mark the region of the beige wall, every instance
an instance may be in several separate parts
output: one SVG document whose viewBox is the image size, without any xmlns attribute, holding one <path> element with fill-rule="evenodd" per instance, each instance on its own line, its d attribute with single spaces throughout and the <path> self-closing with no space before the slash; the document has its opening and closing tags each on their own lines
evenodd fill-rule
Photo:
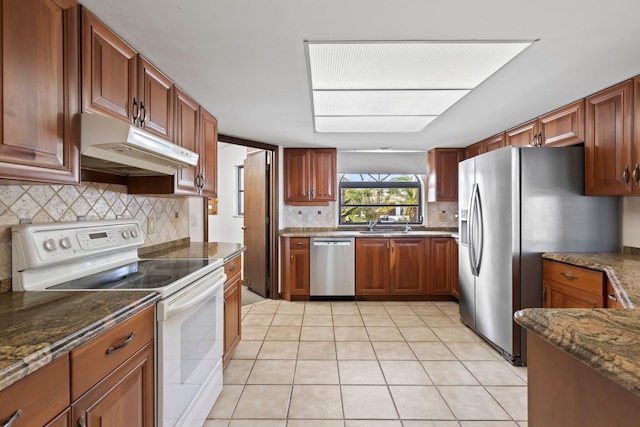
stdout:
<svg viewBox="0 0 640 427">
<path fill-rule="evenodd" d="M 622 202 L 623 206 L 622 231 L 622 245 L 640 248 L 640 197 L 624 197 Z"/>
<path fill-rule="evenodd" d="M 154 197 L 127 195 L 126 186 L 97 183 L 83 182 L 80 186 L 64 185 L 0 185 L 0 280 L 11 278 L 11 226 L 19 224 L 20 219 L 29 218 L 34 223 L 44 223 L 62 221 L 76 221 L 78 216 L 85 216 L 86 220 L 113 219 L 119 214 L 124 218 L 135 218 L 141 223 L 145 238 L 145 246 L 166 242 L 182 238 L 189 237 L 189 204 L 187 198 L 167 197 Z M 150 216 L 155 219 L 155 232 L 147 234 L 147 220 Z"/>
</svg>

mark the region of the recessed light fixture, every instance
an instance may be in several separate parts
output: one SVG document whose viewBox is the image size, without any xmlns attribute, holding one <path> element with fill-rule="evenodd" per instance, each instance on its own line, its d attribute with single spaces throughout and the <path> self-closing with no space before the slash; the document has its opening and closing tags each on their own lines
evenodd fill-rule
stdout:
<svg viewBox="0 0 640 427">
<path fill-rule="evenodd" d="M 352 132 L 395 133 L 420 132 L 432 121 L 533 43 L 533 41 L 396 41 L 365 42 L 305 42 L 312 97 L 315 132 L 346 133 Z"/>
</svg>

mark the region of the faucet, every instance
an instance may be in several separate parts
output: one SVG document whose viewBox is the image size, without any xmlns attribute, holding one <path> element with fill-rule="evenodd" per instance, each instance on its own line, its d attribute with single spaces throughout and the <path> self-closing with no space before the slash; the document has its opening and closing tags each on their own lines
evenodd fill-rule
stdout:
<svg viewBox="0 0 640 427">
<path fill-rule="evenodd" d="M 368 224 L 368 227 L 369 231 L 374 231 L 375 226 L 379 223 L 380 223 L 381 218 L 377 218 L 374 222 L 374 220 L 370 220 Z"/>
<path fill-rule="evenodd" d="M 407 221 L 405 224 L 405 226 L 404 231 L 407 232 L 411 231 L 412 230 L 411 225 L 410 227 Z"/>
</svg>

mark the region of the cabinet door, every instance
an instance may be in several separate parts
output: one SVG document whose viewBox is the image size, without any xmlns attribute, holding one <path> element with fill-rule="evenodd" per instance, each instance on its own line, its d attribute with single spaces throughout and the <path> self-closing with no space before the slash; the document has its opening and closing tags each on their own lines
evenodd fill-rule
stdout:
<svg viewBox="0 0 640 427">
<path fill-rule="evenodd" d="M 140 112 L 137 96 L 137 67 L 138 63 L 137 52 L 128 45 L 86 9 L 82 9 L 83 64 L 82 68 L 83 78 L 82 91 L 83 111 L 104 114 L 112 116 L 129 121 L 137 120 Z"/>
<path fill-rule="evenodd" d="M 310 168 L 311 200 L 317 202 L 332 201 L 336 200 L 336 149 L 312 149 L 310 152 Z"/>
<path fill-rule="evenodd" d="M 633 90 L 634 98 L 634 103 L 633 107 L 634 115 L 634 145 L 632 149 L 632 160 L 631 164 L 633 165 L 632 175 L 633 189 L 634 194 L 640 194 L 640 77 L 636 77 L 634 80 L 634 86 Z"/>
<path fill-rule="evenodd" d="M 217 157 L 218 135 L 218 126 L 216 118 L 202 108 L 200 108 L 200 116 L 199 151 L 199 169 L 201 184 L 201 195 L 208 197 L 217 197 Z"/>
<path fill-rule="evenodd" d="M 627 81 L 586 98 L 585 169 L 585 194 L 590 195 L 627 195 L 632 193 L 631 176 L 633 167 L 631 163 L 632 155 L 632 124 L 633 116 L 632 81 Z"/>
<path fill-rule="evenodd" d="M 1 9 L 2 25 L 2 36 L 0 93 L 2 97 L 2 110 L 0 120 L 0 179 L 69 184 L 80 183 L 78 123 L 74 119 L 79 111 L 79 89 L 78 60 L 79 56 L 78 29 L 79 22 L 78 7 L 74 2 L 59 2 L 48 0 L 3 0 Z"/>
<path fill-rule="evenodd" d="M 543 116 L 538 119 L 539 125 L 539 130 L 542 136 L 542 146 L 568 146 L 578 144 L 584 142 L 584 99 L 576 102 Z"/>
<path fill-rule="evenodd" d="M 454 271 L 457 265 L 453 258 L 455 241 L 451 238 L 445 237 L 443 238 L 431 238 L 431 254 L 432 258 L 431 267 L 431 275 L 430 288 L 427 294 L 436 295 L 449 295 L 452 293 L 454 278 Z"/>
<path fill-rule="evenodd" d="M 506 146 L 506 140 L 505 133 L 502 133 L 489 138 L 483 141 L 484 152 L 492 151 Z"/>
<path fill-rule="evenodd" d="M 237 274 L 225 285 L 224 300 L 224 347 L 223 364 L 226 365 L 232 357 L 234 352 L 240 341 L 241 337 L 241 274 Z"/>
<path fill-rule="evenodd" d="M 309 151 L 305 149 L 291 148 L 293 149 L 284 149 L 284 196 L 285 202 L 302 202 L 309 201 L 310 197 L 309 168 Z"/>
<path fill-rule="evenodd" d="M 86 427 L 113 426 L 142 427 L 154 427 L 154 343 L 151 342 L 104 379 L 72 405 L 72 426 L 86 425 Z M 83 417 L 85 424 L 80 423 Z"/>
<path fill-rule="evenodd" d="M 576 288 L 552 281 L 543 280 L 544 308 L 601 308 L 604 306 L 602 297 Z"/>
<path fill-rule="evenodd" d="M 390 292 L 390 244 L 389 239 L 361 238 L 356 240 L 356 265 L 355 267 L 356 295 L 388 295 Z"/>
<path fill-rule="evenodd" d="M 474 157 L 483 153 L 484 151 L 484 146 L 483 141 L 476 143 L 465 148 L 465 151 L 464 158 L 467 159 Z"/>
<path fill-rule="evenodd" d="M 506 146 L 514 146 L 519 147 L 528 146 L 532 146 L 534 145 L 533 141 L 538 133 L 538 120 L 533 120 L 510 130 L 506 131 Z"/>
<path fill-rule="evenodd" d="M 173 123 L 174 119 L 173 114 L 174 97 L 173 90 L 173 82 L 169 79 L 143 57 L 139 57 L 139 65 L 140 75 L 139 79 L 140 89 L 139 93 L 141 118 L 140 122 L 140 126 L 150 132 L 168 140 L 172 140 Z"/>
<path fill-rule="evenodd" d="M 464 153 L 464 149 L 434 149 L 429 152 L 427 158 L 427 172 L 428 190 L 427 199 L 429 202 L 458 201 L 458 163 L 463 160 Z"/>
<path fill-rule="evenodd" d="M 71 409 L 69 407 L 68 409 L 44 426 L 45 427 L 69 427 L 71 426 L 69 418 L 71 413 Z"/>
<path fill-rule="evenodd" d="M 390 257 L 391 261 L 390 270 L 391 280 L 390 293 L 396 295 L 424 295 L 426 292 L 426 282 L 425 275 L 428 268 L 425 264 L 425 240 L 422 238 L 400 238 L 398 239 L 390 239 L 391 253 Z"/>
<path fill-rule="evenodd" d="M 309 274 L 309 252 L 308 248 L 304 248 L 300 249 L 296 248 L 292 248 L 290 252 L 290 261 L 291 291 L 291 295 L 307 296 L 310 294 L 309 281 L 310 283 Z"/>
<path fill-rule="evenodd" d="M 199 105 L 191 98 L 179 88 L 175 87 L 175 107 L 176 111 L 175 118 L 175 143 L 194 152 L 198 153 L 197 141 L 199 110 Z M 175 179 L 175 193 L 184 194 L 198 195 L 196 184 L 198 177 L 198 167 L 182 168 L 176 172 Z"/>
</svg>

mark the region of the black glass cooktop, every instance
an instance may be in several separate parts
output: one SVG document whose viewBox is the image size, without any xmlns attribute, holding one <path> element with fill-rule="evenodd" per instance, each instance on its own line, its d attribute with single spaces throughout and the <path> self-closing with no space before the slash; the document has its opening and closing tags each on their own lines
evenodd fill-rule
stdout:
<svg viewBox="0 0 640 427">
<path fill-rule="evenodd" d="M 46 288 L 49 289 L 152 289 L 164 287 L 208 265 L 210 260 L 202 259 L 187 259 L 183 260 L 143 260 L 59 284 Z"/>
</svg>

